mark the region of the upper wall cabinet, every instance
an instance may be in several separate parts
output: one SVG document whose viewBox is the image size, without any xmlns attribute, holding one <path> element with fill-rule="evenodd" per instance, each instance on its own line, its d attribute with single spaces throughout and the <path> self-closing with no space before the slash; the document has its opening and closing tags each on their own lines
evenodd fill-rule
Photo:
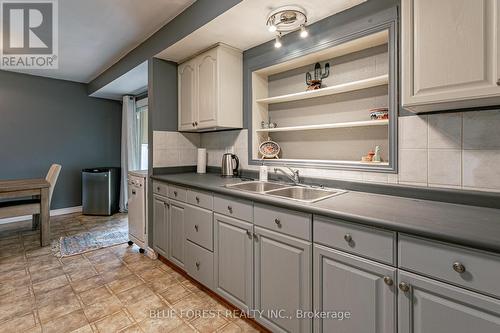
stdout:
<svg viewBox="0 0 500 333">
<path fill-rule="evenodd" d="M 416 113 L 464 108 L 500 105 L 500 54 L 498 49 L 500 40 L 499 28 L 500 0 L 402 0 L 402 106 Z"/>
<path fill-rule="evenodd" d="M 242 52 L 222 44 L 217 46 L 179 65 L 178 70 L 178 123 L 179 131 L 197 132 L 233 128 L 242 128 L 243 124 L 242 101 L 243 85 L 242 70 Z"/>
</svg>

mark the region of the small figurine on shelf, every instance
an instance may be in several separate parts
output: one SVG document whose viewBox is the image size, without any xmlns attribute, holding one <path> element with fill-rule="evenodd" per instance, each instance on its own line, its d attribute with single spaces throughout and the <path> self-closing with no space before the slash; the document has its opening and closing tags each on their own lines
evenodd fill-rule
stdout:
<svg viewBox="0 0 500 333">
<path fill-rule="evenodd" d="M 362 156 L 361 161 L 363 162 L 367 162 L 378 163 L 382 162 L 381 155 L 381 148 L 378 144 L 375 148 L 375 150 L 376 151 L 370 150 L 366 156 Z"/>
<path fill-rule="evenodd" d="M 270 129 L 275 128 L 277 127 L 277 123 L 271 121 L 271 119 L 269 116 L 267 124 L 265 121 L 262 121 L 261 124 L 261 128 L 264 129 Z"/>
<path fill-rule="evenodd" d="M 373 120 L 381 120 L 388 119 L 389 117 L 388 112 L 388 108 L 375 108 L 369 110 L 370 112 L 370 119 Z"/>
<path fill-rule="evenodd" d="M 381 148 L 378 144 L 375 148 L 375 153 L 372 158 L 372 162 L 378 163 L 382 162 L 381 157 Z"/>
<path fill-rule="evenodd" d="M 375 157 L 375 151 L 374 153 L 371 149 L 366 156 L 362 156 L 361 160 L 363 161 L 361 162 L 372 162 L 374 155 Z"/>
<path fill-rule="evenodd" d="M 324 72 L 323 73 L 321 67 L 320 63 L 316 63 L 315 65 L 314 72 L 314 78 L 313 80 L 310 72 L 306 72 L 306 78 L 307 90 L 316 90 L 321 88 L 321 86 L 322 80 L 328 77 L 330 73 L 330 67 L 329 62 L 325 64 Z"/>
</svg>

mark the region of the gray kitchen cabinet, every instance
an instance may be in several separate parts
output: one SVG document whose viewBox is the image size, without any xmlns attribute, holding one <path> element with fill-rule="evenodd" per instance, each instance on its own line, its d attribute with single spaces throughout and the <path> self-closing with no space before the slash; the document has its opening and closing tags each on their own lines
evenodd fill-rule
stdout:
<svg viewBox="0 0 500 333">
<path fill-rule="evenodd" d="M 169 206 L 168 199 L 154 194 L 153 199 L 153 228 L 154 226 L 153 243 L 154 249 L 164 257 L 168 257 L 168 242 L 169 220 Z"/>
<path fill-rule="evenodd" d="M 184 260 L 185 236 L 184 232 L 185 220 L 185 204 L 174 200 L 170 200 L 169 215 L 169 259 L 174 263 L 180 267 L 184 268 Z"/>
<path fill-rule="evenodd" d="M 473 332 L 490 333 L 500 333 L 500 300 L 443 283 L 400 270 L 398 274 L 399 287 L 398 302 L 398 333 L 425 333 L 429 332 L 444 333 L 469 333 Z"/>
<path fill-rule="evenodd" d="M 396 333 L 396 269 L 392 267 L 378 263 L 343 252 L 314 244 L 314 312 L 328 314 L 328 318 L 315 318 L 313 324 L 315 333 L 323 332 L 327 333 L 331 332 L 342 333 L 360 332 L 367 333 Z"/>
<path fill-rule="evenodd" d="M 255 303 L 254 308 L 262 313 L 262 317 L 257 318 L 260 322 L 274 332 L 310 332 L 312 328 L 311 320 L 297 318 L 297 311 L 312 311 L 312 286 L 311 243 L 292 237 L 258 227 L 255 227 L 254 251 L 255 255 Z"/>
<path fill-rule="evenodd" d="M 253 224 L 215 213 L 214 220 L 214 290 L 220 295 L 242 310 L 246 311 L 253 308 Z"/>
</svg>

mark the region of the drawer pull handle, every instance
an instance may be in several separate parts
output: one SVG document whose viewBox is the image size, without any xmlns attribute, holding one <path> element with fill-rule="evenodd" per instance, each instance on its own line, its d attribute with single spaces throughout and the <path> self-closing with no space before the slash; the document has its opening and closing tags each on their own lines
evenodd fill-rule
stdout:
<svg viewBox="0 0 500 333">
<path fill-rule="evenodd" d="M 192 127 L 195 127 L 195 123 L 193 121 L 192 123 Z"/>
<path fill-rule="evenodd" d="M 194 227 L 196 231 L 197 233 L 199 228 L 198 225 L 194 225 Z"/>
<path fill-rule="evenodd" d="M 200 202 L 200 198 L 197 196 L 196 195 L 195 199 L 198 204 Z"/>
<path fill-rule="evenodd" d="M 196 262 L 195 264 L 198 271 L 200 268 L 200 262 Z"/>
<path fill-rule="evenodd" d="M 500 87 L 500 79 L 498 79 L 496 83 L 498 87 L 499 85 Z"/>
<path fill-rule="evenodd" d="M 281 222 L 280 219 L 276 218 L 275 219 L 274 221 L 278 227 L 279 228 L 281 228 L 282 224 L 281 226 Z"/>
<path fill-rule="evenodd" d="M 176 198 L 178 194 L 177 191 L 174 191 L 174 195 Z"/>
<path fill-rule="evenodd" d="M 400 284 L 399 282 L 399 289 L 404 292 L 408 292 L 410 290 L 410 286 L 409 284 L 405 282 L 401 282 Z"/>
<path fill-rule="evenodd" d="M 352 236 L 350 234 L 346 234 L 344 235 L 344 239 L 347 243 L 351 243 L 352 241 Z"/>
<path fill-rule="evenodd" d="M 233 212 L 233 208 L 231 206 L 227 206 L 228 211 L 231 213 Z"/>
<path fill-rule="evenodd" d="M 453 262 L 453 267 L 454 271 L 456 271 L 458 273 L 464 273 L 466 270 L 465 266 L 461 263 L 459 262 L 455 262 L 454 264 Z"/>
<path fill-rule="evenodd" d="M 157 189 L 158 193 L 160 191 L 160 187 L 158 185 Z"/>
<path fill-rule="evenodd" d="M 384 276 L 383 279 L 384 283 L 389 286 L 392 286 L 394 282 L 392 278 L 388 276 Z"/>
</svg>

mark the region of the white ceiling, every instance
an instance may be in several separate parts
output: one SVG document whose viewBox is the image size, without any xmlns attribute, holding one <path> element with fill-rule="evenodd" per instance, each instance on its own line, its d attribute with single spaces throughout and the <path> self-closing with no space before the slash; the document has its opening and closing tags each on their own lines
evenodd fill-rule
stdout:
<svg viewBox="0 0 500 333">
<path fill-rule="evenodd" d="M 89 82 L 145 40 L 155 32 L 193 3 L 196 0 L 149 0 L 145 1 L 137 0 L 63 0 L 58 2 L 59 6 L 59 70 L 39 70 L 19 71 L 24 73 L 85 83 Z"/>
<path fill-rule="evenodd" d="M 121 100 L 123 95 L 136 95 L 146 91 L 148 82 L 148 62 L 146 61 L 113 81 L 92 94 L 89 96 L 117 100 Z"/>
<path fill-rule="evenodd" d="M 285 5 L 299 5 L 305 9 L 308 17 L 308 25 L 364 2 L 368 0 L 247 0 L 243 1 L 173 45 L 161 52 L 156 57 L 177 62 L 187 58 L 194 54 L 219 42 L 225 43 L 241 50 L 245 50 L 268 41 L 274 38 L 274 34 L 268 31 L 266 27 L 266 21 L 268 13 L 278 7 Z"/>
</svg>

